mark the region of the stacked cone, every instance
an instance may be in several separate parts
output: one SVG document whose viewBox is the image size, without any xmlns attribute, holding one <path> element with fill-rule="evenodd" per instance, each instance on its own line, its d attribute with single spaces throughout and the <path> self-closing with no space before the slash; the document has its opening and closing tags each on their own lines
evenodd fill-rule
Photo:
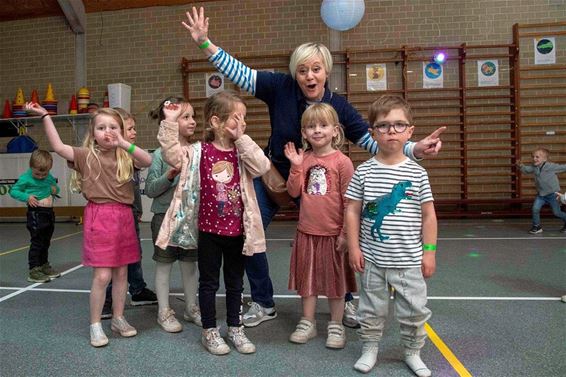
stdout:
<svg viewBox="0 0 566 377">
<path fill-rule="evenodd" d="M 105 92 L 103 102 L 103 106 L 101 107 L 105 108 L 108 108 L 109 106 L 108 92 Z"/>
<path fill-rule="evenodd" d="M 25 99 L 23 91 L 20 87 L 17 91 L 17 93 L 12 106 L 12 111 L 13 117 L 17 118 L 21 117 L 25 117 L 28 115 L 27 114 L 24 108 L 25 104 Z"/>
<path fill-rule="evenodd" d="M 90 101 L 90 93 L 88 88 L 84 87 L 83 87 L 79 89 L 78 94 L 78 112 L 81 113 L 87 113 L 88 111 L 88 105 Z"/>
<path fill-rule="evenodd" d="M 49 83 L 47 89 L 45 98 L 42 102 L 42 106 L 46 109 L 49 115 L 57 115 L 57 105 L 58 101 L 55 98 L 52 87 L 51 83 Z"/>
<path fill-rule="evenodd" d="M 74 94 L 72 97 L 69 106 L 69 114 L 74 115 L 75 115 L 78 113 L 78 109 L 77 100 Z"/>
<path fill-rule="evenodd" d="M 31 98 L 30 102 L 38 104 L 40 103 L 38 93 L 36 89 L 33 89 L 31 96 Z"/>
</svg>

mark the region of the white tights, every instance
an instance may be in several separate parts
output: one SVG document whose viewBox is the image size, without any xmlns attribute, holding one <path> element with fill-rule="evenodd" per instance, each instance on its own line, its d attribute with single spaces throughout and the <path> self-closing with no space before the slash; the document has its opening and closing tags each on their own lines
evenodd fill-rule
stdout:
<svg viewBox="0 0 566 377">
<path fill-rule="evenodd" d="M 186 312 L 196 303 L 197 283 L 197 266 L 195 262 L 178 261 L 179 263 L 183 285 Z M 155 283 L 156 293 L 158 301 L 158 307 L 160 311 L 169 308 L 170 278 L 171 270 L 173 263 L 167 263 L 157 262 L 156 268 Z"/>
</svg>

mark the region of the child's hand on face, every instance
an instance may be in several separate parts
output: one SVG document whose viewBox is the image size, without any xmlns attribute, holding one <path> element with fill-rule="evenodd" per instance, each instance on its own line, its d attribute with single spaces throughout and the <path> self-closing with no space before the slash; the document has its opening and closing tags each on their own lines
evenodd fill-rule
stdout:
<svg viewBox="0 0 566 377">
<path fill-rule="evenodd" d="M 33 102 L 27 102 L 24 107 L 26 111 L 34 115 L 41 116 L 42 116 L 48 113 L 42 106 L 37 103 Z"/>
<path fill-rule="evenodd" d="M 121 134 L 121 130 L 111 130 L 105 132 L 104 135 L 105 140 L 110 143 L 111 146 L 115 147 L 126 144 L 125 140 Z M 130 145 L 129 141 L 128 143 L 127 142 L 128 146 Z"/>
<path fill-rule="evenodd" d="M 165 116 L 165 120 L 169 121 L 170 122 L 177 122 L 177 120 L 182 111 L 182 107 L 181 104 L 175 103 L 171 101 L 165 101 L 163 105 L 163 112 Z"/>
<path fill-rule="evenodd" d="M 284 147 L 284 153 L 285 155 L 289 160 L 293 166 L 301 166 L 303 162 L 304 153 L 302 149 L 298 149 L 298 152 L 293 142 L 288 142 Z"/>
<path fill-rule="evenodd" d="M 246 125 L 245 124 L 243 116 L 239 113 L 235 113 L 234 115 L 234 119 L 236 123 L 236 127 L 232 128 L 226 127 L 224 128 L 224 132 L 225 132 L 230 136 L 232 140 L 237 140 L 244 134 Z"/>
</svg>

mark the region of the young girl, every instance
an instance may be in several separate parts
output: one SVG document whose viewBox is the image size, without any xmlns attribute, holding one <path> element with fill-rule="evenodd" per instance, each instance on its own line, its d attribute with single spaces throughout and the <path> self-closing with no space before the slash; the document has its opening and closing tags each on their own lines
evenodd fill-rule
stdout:
<svg viewBox="0 0 566 377">
<path fill-rule="evenodd" d="M 178 259 L 182 278 L 185 302 L 184 319 L 201 327 L 201 319 L 200 310 L 196 304 L 197 280 L 197 247 L 196 238 L 191 238 L 197 228 L 196 216 L 182 216 L 183 221 L 178 221 L 177 232 L 169 241 L 169 245 L 164 248 L 155 246 L 153 258 L 156 262 L 155 284 L 158 302 L 158 311 L 157 322 L 167 332 L 182 332 L 182 325 L 175 317 L 175 313 L 169 304 L 170 282 L 171 269 L 174 262 Z M 181 108 L 176 120 L 178 124 L 178 143 L 172 145 L 169 154 L 178 158 L 173 167 L 164 162 L 161 147 L 154 151 L 152 164 L 148 173 L 145 184 L 145 192 L 148 197 L 153 198 L 151 209 L 154 214 L 151 225 L 153 243 L 156 242 L 165 215 L 172 201 L 174 192 L 178 186 L 181 161 L 180 156 L 188 149 L 190 137 L 194 134 L 196 126 L 193 107 L 181 98 L 170 97 L 163 101 L 158 107 L 150 113 L 150 117 L 160 122 L 165 120 L 164 105 L 174 103 Z M 190 183 L 196 182 L 196 186 L 187 182 L 182 187 L 183 206 L 177 209 L 185 210 L 189 206 L 197 204 L 193 193 L 198 193 L 198 182 L 193 179 Z"/>
<path fill-rule="evenodd" d="M 183 154 L 178 154 L 179 135 L 177 119 L 183 108 L 175 103 L 165 104 L 165 119 L 161 124 L 158 136 L 164 158 L 171 165 L 181 169 L 179 183 L 169 210 L 163 222 L 157 245 L 163 248 L 174 235 L 178 217 L 190 216 L 195 207 L 186 210 L 183 206 L 183 189 L 190 177 L 197 178 L 200 189 L 198 196 L 198 231 L 199 302 L 202 315 L 203 330 L 201 340 L 207 350 L 216 355 L 227 354 L 230 350 L 216 327 L 215 295 L 219 287 L 219 272 L 222 264 L 226 291 L 228 338 L 240 353 L 255 353 L 255 347 L 245 335 L 240 315 L 243 286 L 244 256 L 264 251 L 266 246 L 260 214 L 252 179 L 267 172 L 270 167 L 270 162 L 258 145 L 249 136 L 244 135 L 246 107 L 242 99 L 232 92 L 224 91 L 210 97 L 204 105 L 206 126 L 204 144 L 196 143 L 182 149 Z"/>
<path fill-rule="evenodd" d="M 352 161 L 339 150 L 343 138 L 343 134 L 336 112 L 329 104 L 317 103 L 306 109 L 301 120 L 301 129 L 305 151 L 296 150 L 294 143 L 287 143 L 283 152 L 292 164 L 287 184 L 289 194 L 293 197 L 301 197 L 301 205 L 298 225 L 292 252 L 290 266 L 289 289 L 295 289 L 302 298 L 303 316 L 289 339 L 294 343 L 305 343 L 317 334 L 315 318 L 317 295 L 328 296 L 331 318 L 328 327 L 327 348 L 344 348 L 346 340 L 344 327 L 342 323 L 344 312 L 344 296 L 346 292 L 353 292 L 357 290 L 354 272 L 349 267 L 346 252 L 346 238 L 343 224 L 345 205 L 344 195 L 354 171 Z"/>
<path fill-rule="evenodd" d="M 127 265 L 140 259 L 139 249 L 131 206 L 133 202 L 133 178 L 134 162 L 137 167 L 148 167 L 151 163 L 151 156 L 145 151 L 124 140 L 121 134 L 122 119 L 116 111 L 108 108 L 100 109 L 93 113 L 89 125 L 89 131 L 82 147 L 73 147 L 63 143 L 50 117 L 45 109 L 36 103 L 27 103 L 25 107 L 27 111 L 42 117 L 47 138 L 53 150 L 62 157 L 71 162 L 80 175 L 80 185 L 82 193 L 88 201 L 84 211 L 84 233 L 82 263 L 86 266 L 92 266 L 94 270 L 90 298 L 90 342 L 93 347 L 105 346 L 109 342 L 102 328 L 100 320 L 107 285 L 112 279 L 113 313 L 111 329 L 126 337 L 136 336 L 137 332 L 126 320 L 123 315 L 127 284 Z"/>
</svg>

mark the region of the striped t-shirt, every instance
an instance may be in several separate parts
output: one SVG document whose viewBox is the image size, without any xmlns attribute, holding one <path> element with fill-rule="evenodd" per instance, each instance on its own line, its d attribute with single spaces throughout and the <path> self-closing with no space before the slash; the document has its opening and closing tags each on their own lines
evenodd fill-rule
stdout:
<svg viewBox="0 0 566 377">
<path fill-rule="evenodd" d="M 380 267 L 391 268 L 405 268 L 420 267 L 422 260 L 422 217 L 421 204 L 433 200 L 432 194 L 426 170 L 416 163 L 408 159 L 396 165 L 386 165 L 372 158 L 356 168 L 345 196 L 350 199 L 362 201 L 362 208 L 360 236 L 360 247 L 365 259 Z"/>
</svg>

